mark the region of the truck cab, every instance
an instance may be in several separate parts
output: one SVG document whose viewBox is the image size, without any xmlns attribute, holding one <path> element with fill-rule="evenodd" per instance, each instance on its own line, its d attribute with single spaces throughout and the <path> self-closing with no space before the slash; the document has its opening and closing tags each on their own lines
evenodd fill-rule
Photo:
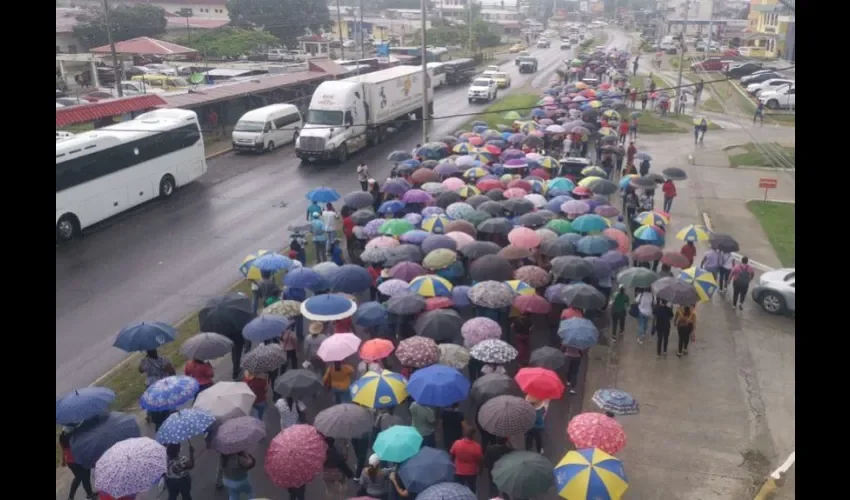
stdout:
<svg viewBox="0 0 850 500">
<path fill-rule="evenodd" d="M 346 161 L 349 154 L 366 146 L 365 139 L 366 118 L 369 112 L 364 99 L 364 90 L 361 84 L 350 81 L 328 81 L 321 84 L 313 95 L 305 118 L 303 127 L 296 142 L 296 155 L 303 160 L 310 162 L 335 158 L 342 162 Z"/>
<path fill-rule="evenodd" d="M 519 65 L 519 73 L 533 73 L 537 72 L 538 68 L 538 60 L 534 57 L 529 56 L 520 58 Z"/>
</svg>

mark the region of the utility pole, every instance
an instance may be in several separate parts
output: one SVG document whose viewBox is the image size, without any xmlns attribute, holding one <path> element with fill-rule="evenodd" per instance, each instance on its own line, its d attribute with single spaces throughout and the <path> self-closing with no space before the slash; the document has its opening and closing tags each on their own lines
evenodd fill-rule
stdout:
<svg viewBox="0 0 850 500">
<path fill-rule="evenodd" d="M 122 74 L 123 74 L 122 69 L 119 65 L 118 57 L 114 40 L 112 34 L 109 12 L 109 7 L 108 0 L 103 0 L 104 14 L 104 19 L 106 26 L 107 37 L 110 48 L 113 65 L 115 82 L 115 86 L 118 97 L 123 97 L 123 91 L 121 86 Z M 96 68 L 93 66 L 92 71 L 96 73 L 91 76 L 93 81 L 97 80 Z"/>
<path fill-rule="evenodd" d="M 706 47 L 706 59 L 710 55 L 712 39 L 713 31 L 713 20 L 715 4 L 716 0 L 711 0 L 709 14 L 708 35 Z"/>
<path fill-rule="evenodd" d="M 336 0 L 337 19 L 339 42 L 340 42 L 341 58 L 343 61 L 345 58 L 345 51 L 344 42 L 342 34 L 342 22 L 341 13 L 340 0 Z"/>
<path fill-rule="evenodd" d="M 421 0 L 421 53 L 422 87 L 423 91 L 422 98 L 422 144 L 428 143 L 428 133 L 429 121 L 431 117 L 429 102 L 429 96 L 431 87 L 427 69 L 427 34 L 426 30 L 427 24 L 427 5 L 426 0 Z"/>
<path fill-rule="evenodd" d="M 359 7 L 360 12 L 359 25 L 360 40 L 359 41 L 361 49 L 361 60 L 365 58 L 365 47 L 364 24 L 364 14 L 363 10 L 364 8 L 364 4 L 363 0 L 360 0 Z M 360 64 L 358 64 L 358 69 L 357 71 L 359 75 L 359 70 Z"/>
<path fill-rule="evenodd" d="M 467 0 L 468 20 L 468 37 L 469 51 L 470 57 L 474 57 L 474 43 L 473 28 L 472 5 L 472 0 Z"/>
<path fill-rule="evenodd" d="M 676 88 L 676 107 L 675 111 L 679 106 L 682 93 L 682 86 L 684 59 L 686 50 L 685 37 L 685 33 L 687 28 L 690 0 L 685 0 L 685 11 L 683 19 L 682 31 L 680 33 L 680 46 L 681 50 L 679 62 L 678 74 Z"/>
</svg>

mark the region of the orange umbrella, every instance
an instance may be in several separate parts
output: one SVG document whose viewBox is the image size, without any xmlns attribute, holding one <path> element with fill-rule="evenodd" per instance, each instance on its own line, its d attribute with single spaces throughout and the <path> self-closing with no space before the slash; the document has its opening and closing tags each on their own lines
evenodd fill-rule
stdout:
<svg viewBox="0 0 850 500">
<path fill-rule="evenodd" d="M 359 353 L 361 358 L 366 361 L 374 361 L 386 358 L 393 352 L 394 346 L 392 342 L 385 339 L 372 339 L 363 343 L 360 347 Z"/>
<path fill-rule="evenodd" d="M 602 231 L 603 235 L 609 237 L 617 242 L 617 249 L 621 254 L 627 255 L 630 251 L 630 245 L 628 236 L 623 232 L 617 229 L 613 228 L 607 228 Z"/>
</svg>

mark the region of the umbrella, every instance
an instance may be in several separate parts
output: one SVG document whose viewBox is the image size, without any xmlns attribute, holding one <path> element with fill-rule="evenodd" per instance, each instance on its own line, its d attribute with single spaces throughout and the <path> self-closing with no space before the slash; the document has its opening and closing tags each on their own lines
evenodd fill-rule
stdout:
<svg viewBox="0 0 850 500">
<path fill-rule="evenodd" d="M 536 290 L 530 285 L 524 281 L 518 279 L 512 280 L 506 282 L 517 295 L 522 296 L 533 296 L 536 294 Z M 514 302 L 516 299 L 514 297 Z"/>
<path fill-rule="evenodd" d="M 614 419 L 601 413 L 587 412 L 575 416 L 570 421 L 567 427 L 568 436 L 577 448 L 597 448 L 611 455 L 615 455 L 626 446 L 626 434 L 621 425 Z"/>
<path fill-rule="evenodd" d="M 550 230 L 554 232 L 558 235 L 569 233 L 574 231 L 570 222 L 564 219 L 553 219 L 546 223 L 545 228 Z"/>
<path fill-rule="evenodd" d="M 514 227 L 513 223 L 509 219 L 501 217 L 495 217 L 482 221 L 477 227 L 478 233 L 495 234 L 506 234 L 512 231 Z M 478 209 L 481 210 L 484 204 Z"/>
<path fill-rule="evenodd" d="M 256 347 L 245 355 L 242 359 L 241 367 L 245 370 L 252 373 L 268 373 L 276 371 L 287 361 L 286 352 L 280 344 L 268 344 Z"/>
<path fill-rule="evenodd" d="M 252 416 L 241 416 L 226 421 L 217 427 L 212 436 L 210 444 L 211 449 L 225 455 L 233 454 L 247 451 L 266 437 L 266 429 L 264 423 L 258 419 Z"/>
<path fill-rule="evenodd" d="M 480 405 L 493 398 L 500 396 L 521 396 L 522 392 L 514 379 L 504 374 L 496 373 L 490 373 L 477 378 L 470 390 L 470 398 L 476 405 Z"/>
<path fill-rule="evenodd" d="M 469 349 L 484 340 L 491 339 L 499 339 L 502 333 L 501 326 L 495 321 L 489 318 L 481 316 L 477 316 L 466 321 L 461 328 L 461 333 L 463 337 L 465 346 Z"/>
<path fill-rule="evenodd" d="M 347 264 L 338 267 L 330 273 L 327 279 L 331 291 L 351 294 L 355 294 L 370 288 L 372 284 L 372 278 L 367 269 L 356 265 Z"/>
<path fill-rule="evenodd" d="M 545 242 L 541 245 L 541 253 L 545 256 L 555 258 L 553 257 L 558 257 L 570 255 L 574 255 L 577 250 L 575 245 L 569 241 L 565 240 L 557 239 L 553 241 Z"/>
<path fill-rule="evenodd" d="M 563 343 L 570 347 L 580 350 L 587 350 L 598 342 L 599 333 L 592 321 L 581 317 L 573 317 L 573 318 L 562 320 L 559 325 L 558 334 L 562 339 Z"/>
<path fill-rule="evenodd" d="M 373 338 L 365 342 L 360 346 L 359 355 L 364 361 L 371 362 L 387 358 L 393 351 L 396 348 L 390 340 L 377 338 Z"/>
<path fill-rule="evenodd" d="M 563 256 L 552 259 L 551 264 L 552 273 L 557 278 L 571 280 L 580 280 L 593 275 L 593 268 L 592 264 L 577 256 Z"/>
<path fill-rule="evenodd" d="M 392 267 L 390 270 L 390 274 L 392 278 L 398 279 L 409 282 L 418 276 L 427 274 L 427 271 L 420 265 L 414 262 L 400 262 Z"/>
<path fill-rule="evenodd" d="M 281 335 L 293 324 L 288 319 L 282 316 L 262 314 L 249 322 L 243 329 L 243 337 L 252 342 L 261 342 L 281 337 Z"/>
<path fill-rule="evenodd" d="M 640 267 L 633 267 L 621 271 L 617 276 L 617 282 L 625 287 L 634 288 L 647 288 L 659 279 L 657 273 L 648 269 Z"/>
<path fill-rule="evenodd" d="M 408 261 L 413 262 L 422 262 L 423 258 L 423 253 L 421 249 L 414 244 L 407 243 L 406 239 L 404 243 L 389 250 L 387 254 L 387 258 L 384 263 L 384 267 L 390 267 L 402 262 Z M 430 234 L 417 230 L 406 233 L 403 237 L 408 235 L 414 232 L 418 234 L 421 233 Z"/>
<path fill-rule="evenodd" d="M 416 371 L 412 374 L 408 383 L 408 390 L 412 398 L 421 405 L 443 408 L 448 407 L 465 399 L 470 389 L 470 381 L 455 368 L 435 364 Z"/>
<path fill-rule="evenodd" d="M 323 390 L 324 386 L 321 376 L 310 370 L 298 368 L 300 369 L 289 369 L 281 375 L 274 381 L 273 388 L 274 392 L 284 397 L 291 397 L 297 399 L 301 399 L 313 396 Z"/>
<path fill-rule="evenodd" d="M 666 264 L 672 267 L 683 269 L 688 268 L 691 264 L 688 258 L 681 253 L 669 251 L 665 252 L 660 260 L 662 264 Z"/>
<path fill-rule="evenodd" d="M 397 237 L 400 236 L 406 232 L 414 229 L 414 225 L 410 222 L 404 219 L 391 219 L 382 223 L 378 230 L 380 234 L 384 235 Z"/>
<path fill-rule="evenodd" d="M 627 256 L 622 253 L 618 250 L 612 250 L 599 257 L 601 261 L 606 263 L 613 271 L 620 269 L 629 265 L 629 260 Z"/>
<path fill-rule="evenodd" d="M 523 392 L 536 399 L 541 401 L 553 399 L 560 399 L 563 395 L 565 387 L 558 374 L 550 369 L 537 367 L 522 368 L 516 373 L 515 380 Z"/>
<path fill-rule="evenodd" d="M 523 215 L 533 211 L 536 208 L 534 204 L 531 200 L 524 198 L 511 198 L 503 202 L 504 209 L 514 215 Z"/>
<path fill-rule="evenodd" d="M 405 151 L 398 150 L 390 153 L 387 158 L 388 161 L 397 162 L 402 162 L 408 160 L 412 158 L 412 156 L 409 152 Z"/>
<path fill-rule="evenodd" d="M 509 395 L 500 395 L 492 398 L 482 404 L 478 412 L 478 422 L 485 431 L 500 437 L 507 437 L 524 434 L 533 427 L 536 417 L 536 412 L 530 403 L 520 397 Z"/>
<path fill-rule="evenodd" d="M 162 424 L 156 434 L 156 440 L 160 443 L 165 445 L 181 443 L 204 433 L 214 424 L 216 419 L 211 413 L 206 410 L 197 408 L 187 408 L 171 414 Z"/>
<path fill-rule="evenodd" d="M 343 204 L 356 210 L 371 206 L 373 205 L 374 199 L 371 193 L 360 191 L 355 191 L 345 195 L 343 198 Z"/>
<path fill-rule="evenodd" d="M 636 248 L 632 253 L 632 258 L 638 262 L 651 262 L 660 259 L 663 255 L 663 250 L 658 246 L 654 245 L 644 244 Z"/>
<path fill-rule="evenodd" d="M 288 488 L 301 487 L 312 481 L 318 474 L 322 472 L 327 455 L 327 445 L 324 438 L 312 425 L 297 424 L 287 428 L 272 439 L 266 452 L 265 461 L 265 473 L 278 488 Z"/>
<path fill-rule="evenodd" d="M 460 285 L 454 287 L 452 291 L 452 302 L 456 308 L 460 308 L 467 307 L 471 306 L 468 296 L 469 286 Z"/>
<path fill-rule="evenodd" d="M 737 241 L 730 235 L 718 233 L 712 233 L 709 240 L 711 248 L 726 253 L 736 252 L 740 251 L 740 247 Z"/>
<path fill-rule="evenodd" d="M 468 365 L 470 357 L 467 349 L 458 345 L 449 343 L 439 344 L 440 354 L 439 364 L 451 367 L 457 370 L 463 370 Z"/>
<path fill-rule="evenodd" d="M 678 278 L 693 285 L 697 292 L 701 301 L 707 301 L 711 299 L 719 287 L 712 273 L 701 268 L 695 267 L 691 267 L 680 271 Z"/>
<path fill-rule="evenodd" d="M 215 333 L 198 333 L 185 341 L 180 348 L 180 353 L 188 359 L 207 360 L 217 359 L 226 355 L 232 351 L 233 341 L 222 335 Z"/>
<path fill-rule="evenodd" d="M 106 493 L 115 498 L 128 496 L 147 491 L 166 473 L 167 460 L 165 447 L 150 438 L 144 437 L 135 437 L 116 443 L 105 452 L 96 463 L 94 470 L 94 486 L 97 491 Z"/>
<path fill-rule="evenodd" d="M 535 295 L 524 295 L 518 296 L 513 300 L 512 307 L 514 308 L 522 314 L 548 314 L 551 310 L 551 305 L 546 299 L 538 295 L 534 294 Z"/>
<path fill-rule="evenodd" d="M 70 447 L 76 463 L 86 468 L 93 468 L 102 455 L 116 443 L 128 439 L 141 437 L 141 431 L 134 415 L 117 412 L 111 412 L 99 415 L 86 421 L 75 429 L 70 438 Z"/>
<path fill-rule="evenodd" d="M 509 362 L 517 357 L 518 351 L 508 343 L 498 339 L 486 339 L 476 344 L 470 351 L 471 357 L 488 364 L 504 364 Z"/>
<path fill-rule="evenodd" d="M 398 469 L 398 473 L 407 490 L 413 493 L 419 493 L 436 484 L 454 481 L 455 473 L 455 466 L 450 455 L 445 451 L 429 447 L 423 447 L 418 453 L 403 463 Z M 386 460 L 380 453 L 382 459 Z"/>
<path fill-rule="evenodd" d="M 508 494 L 512 498 L 533 498 L 546 493 L 555 484 L 555 479 L 552 473 L 552 464 L 547 458 L 539 453 L 528 451 L 515 451 L 505 455 L 495 462 L 492 472 L 493 481 L 501 492 Z"/>
<path fill-rule="evenodd" d="M 401 196 L 408 190 L 412 187 L 405 179 L 398 178 L 388 180 L 381 188 L 380 191 L 394 196 Z"/>
<path fill-rule="evenodd" d="M 239 268 L 240 273 L 247 279 L 260 280 L 261 278 L 261 274 L 259 269 L 253 266 L 256 259 L 269 252 L 266 250 L 258 250 L 256 253 L 247 255 L 243 260 L 243 261 Z"/>
<path fill-rule="evenodd" d="M 414 330 L 417 335 L 433 339 L 438 342 L 450 342 L 459 336 L 462 325 L 464 321 L 456 311 L 449 309 L 438 309 L 427 311 L 418 316 L 413 325 Z"/>
<path fill-rule="evenodd" d="M 143 322 L 124 327 L 118 334 L 113 346 L 128 352 L 155 350 L 164 344 L 173 341 L 176 335 L 176 330 L 170 325 L 159 322 Z"/>
<path fill-rule="evenodd" d="M 653 283 L 651 288 L 653 293 L 656 298 L 664 300 L 675 305 L 685 305 L 692 306 L 700 302 L 700 296 L 696 289 L 693 285 L 671 277 L 666 277 L 658 280 Z"/>
<path fill-rule="evenodd" d="M 427 254 L 422 262 L 422 266 L 427 269 L 434 270 L 443 269 L 453 264 L 457 259 L 457 255 L 454 251 L 444 248 L 439 248 Z"/>
<path fill-rule="evenodd" d="M 445 482 L 438 483 L 428 487 L 416 496 L 417 500 L 477 500 L 477 496 L 467 487 L 456 482 Z"/>
<path fill-rule="evenodd" d="M 518 227 L 511 230 L 508 234 L 508 240 L 513 246 L 524 249 L 532 249 L 537 247 L 541 242 L 541 238 L 534 230 L 524 227 Z"/>
<path fill-rule="evenodd" d="M 683 228 L 676 234 L 676 238 L 683 241 L 689 241 L 693 242 L 700 241 L 708 241 L 710 238 L 710 232 L 704 226 L 691 224 Z"/>
<path fill-rule="evenodd" d="M 551 219 L 546 215 L 550 213 L 541 211 L 537 212 L 528 213 L 519 217 L 519 222 L 521 226 L 531 229 L 537 229 L 543 227 Z M 542 209 L 545 204 L 545 199 L 539 195 L 527 195 L 530 196 L 536 196 L 541 198 L 542 202 L 534 205 Z M 554 218 L 554 213 L 550 215 Z"/>
<path fill-rule="evenodd" d="M 451 231 L 445 235 L 455 241 L 456 246 L 460 249 L 475 242 L 474 236 L 471 235 L 465 232 L 457 231 Z"/>
<path fill-rule="evenodd" d="M 416 293 L 424 297 L 451 297 L 452 284 L 447 280 L 438 276 L 432 275 L 425 275 L 414 278 L 410 283 L 408 289 L 412 292 Z"/>
<path fill-rule="evenodd" d="M 545 270 L 537 266 L 527 265 L 519 268 L 515 271 L 514 276 L 517 279 L 527 283 L 534 288 L 540 288 L 546 286 L 550 281 L 550 276 Z"/>
<path fill-rule="evenodd" d="M 358 226 L 362 226 L 373 220 L 377 218 L 377 215 L 370 209 L 362 209 L 356 211 L 350 216 L 353 222 Z"/>
<path fill-rule="evenodd" d="M 436 201 L 436 206 L 444 209 L 454 203 L 461 202 L 464 198 L 459 193 L 448 191 L 438 195 Z M 423 211 L 423 217 L 425 214 Z"/>
<path fill-rule="evenodd" d="M 385 430 L 379 433 L 373 445 L 373 451 L 384 461 L 394 463 L 401 463 L 406 461 L 418 453 L 422 447 L 422 437 L 413 426 L 396 425 Z"/>
<path fill-rule="evenodd" d="M 241 339 L 242 329 L 255 317 L 255 311 L 249 297 L 236 293 L 230 293 L 220 297 L 208 300 L 198 314 L 199 327 L 201 331 L 218 333 L 227 337 L 232 340 Z"/>
<path fill-rule="evenodd" d="M 543 346 L 532 351 L 529 360 L 529 366 L 544 368 L 551 370 L 558 370 L 563 367 L 566 363 L 565 357 L 563 351 L 550 346 Z"/>
<path fill-rule="evenodd" d="M 664 244 L 664 230 L 661 226 L 653 225 L 643 225 L 634 230 L 634 239 L 649 242 L 658 243 L 659 246 Z"/>
<path fill-rule="evenodd" d="M 654 180 L 646 177 L 647 176 L 640 176 L 638 177 L 633 177 L 629 180 L 629 184 L 633 187 L 640 189 L 653 189 L 657 186 Z"/>
<path fill-rule="evenodd" d="M 429 169 L 420 167 L 411 174 L 411 180 L 417 184 L 431 183 L 440 181 L 440 175 L 434 171 Z M 420 199 L 418 196 L 416 199 Z M 415 201 L 413 202 L 420 203 Z"/>
<path fill-rule="evenodd" d="M 469 289 L 468 294 L 469 300 L 474 304 L 480 307 L 495 308 L 507 307 L 511 305 L 515 296 L 515 292 L 511 288 L 504 280 L 490 280 L 488 281 L 482 281 L 476 284 Z"/>
<path fill-rule="evenodd" d="M 430 234 L 420 244 L 422 252 L 426 254 L 439 249 L 446 249 L 454 252 L 457 248 L 457 244 L 455 240 L 443 234 Z"/>
<path fill-rule="evenodd" d="M 590 205 L 583 201 L 575 200 L 571 200 L 562 204 L 560 208 L 561 211 L 569 216 L 574 217 L 581 216 L 582 214 L 586 214 L 591 211 Z"/>
<path fill-rule="evenodd" d="M 144 410 L 154 412 L 165 411 L 175 409 L 193 399 L 199 390 L 199 384 L 195 378 L 187 376 L 178 375 L 166 377 L 157 381 L 149 386 L 142 395 L 140 399 L 140 405 Z"/>
<path fill-rule="evenodd" d="M 592 401 L 603 411 L 616 415 L 630 415 L 639 413 L 639 404 L 636 399 L 628 393 L 617 389 L 608 388 L 599 389 L 592 395 Z"/>
<path fill-rule="evenodd" d="M 599 234 L 584 236 L 576 244 L 577 251 L 584 255 L 595 256 L 601 255 L 610 250 L 616 249 L 618 245 L 617 241 L 608 236 Z"/>
<path fill-rule="evenodd" d="M 445 231 L 445 226 L 451 221 L 448 217 L 441 215 L 435 215 L 424 218 L 420 225 L 421 229 L 435 234 L 443 234 Z"/>
<path fill-rule="evenodd" d="M 624 494 L 628 487 L 626 476 L 621 462 L 617 459 L 601 450 L 591 449 L 570 450 L 554 468 L 556 487 L 559 496 L 566 499 L 604 499 L 619 500 Z"/>
<path fill-rule="evenodd" d="M 569 285 L 562 283 L 557 283 L 550 286 L 544 291 L 544 296 L 550 303 L 565 304 L 563 297 L 563 290 Z"/>
<path fill-rule="evenodd" d="M 674 181 L 682 181 L 688 179 L 687 173 L 683 169 L 676 167 L 670 167 L 663 170 L 662 173 L 665 177 Z"/>
<path fill-rule="evenodd" d="M 245 416 L 249 414 L 256 398 L 255 394 L 245 382 L 238 382 L 220 381 L 198 394 L 193 407 L 207 410 L 220 422 L 239 416 Z"/>
<path fill-rule="evenodd" d="M 109 406 L 115 399 L 115 393 L 110 389 L 102 387 L 87 387 L 75 390 L 67 394 L 56 400 L 56 421 L 57 425 L 73 425 L 78 424 L 98 415 L 104 414 L 108 412 Z"/>
<path fill-rule="evenodd" d="M 321 343 L 317 352 L 317 356 L 324 361 L 329 363 L 342 361 L 358 352 L 362 340 L 356 335 L 352 333 L 337 333 L 327 338 Z"/>
<path fill-rule="evenodd" d="M 388 315 L 384 306 L 377 302 L 366 302 L 360 304 L 353 317 L 354 324 L 364 327 L 371 328 L 379 326 L 386 323 Z"/>
<path fill-rule="evenodd" d="M 386 303 L 387 312 L 397 315 L 409 315 L 419 313 L 424 309 L 426 304 L 424 298 L 416 294 L 410 292 L 402 293 L 392 296 Z"/>
<path fill-rule="evenodd" d="M 458 233 L 456 232 L 464 233 L 474 239 L 477 235 L 477 230 L 474 224 L 466 219 L 461 221 L 454 221 L 450 222 L 446 229 L 447 230 L 446 235 L 449 236 L 453 233 Z M 477 211 L 469 216 L 472 217 L 480 215 Z M 457 247 L 460 247 L 462 242 L 456 241 Z"/>
<path fill-rule="evenodd" d="M 327 289 L 328 286 L 325 280 L 319 273 L 312 269 L 306 268 L 299 268 L 287 272 L 283 279 L 283 284 L 288 287 L 295 288 L 299 288 L 313 290 Z"/>
<path fill-rule="evenodd" d="M 597 279 L 602 280 L 611 278 L 613 274 L 613 270 L 609 263 L 605 260 L 600 257 L 588 256 L 590 257 L 584 257 L 584 260 L 590 262 L 594 269 L 594 275 Z"/>
<path fill-rule="evenodd" d="M 594 213 L 603 217 L 610 218 L 616 217 L 620 214 L 620 210 L 610 205 L 601 205 L 594 208 Z"/>
<path fill-rule="evenodd" d="M 584 310 L 599 310 L 604 308 L 607 302 L 606 297 L 594 287 L 586 284 L 572 284 L 563 288 L 562 296 L 564 303 L 572 307 Z"/>
<path fill-rule="evenodd" d="M 610 226 L 610 222 L 603 217 L 596 214 L 585 214 L 577 217 L 570 223 L 574 231 L 585 233 L 591 233 L 600 232 Z"/>
<path fill-rule="evenodd" d="M 369 410 L 357 404 L 343 403 L 324 409 L 317 414 L 314 420 L 314 426 L 324 436 L 333 438 L 344 439 L 360 438 L 365 435 L 371 434 L 374 420 Z"/>
<path fill-rule="evenodd" d="M 350 317 L 356 312 L 357 306 L 355 302 L 340 294 L 319 294 L 308 299 L 301 304 L 301 313 L 307 320 L 324 322 L 331 321 L 336 321 Z M 365 269 L 361 268 L 368 276 L 368 273 Z M 371 275 L 370 277 L 370 286 L 371 284 Z"/>
<path fill-rule="evenodd" d="M 469 275 L 472 280 L 477 282 L 490 281 L 507 281 L 513 279 L 514 270 L 513 267 L 507 259 L 494 255 L 485 255 L 473 261 L 469 267 Z"/>
<path fill-rule="evenodd" d="M 470 260 L 475 260 L 488 255 L 497 255 L 501 249 L 496 243 L 485 241 L 477 241 L 459 249 L 459 252 Z"/>
<path fill-rule="evenodd" d="M 439 362 L 440 352 L 436 342 L 432 339 L 416 335 L 408 338 L 400 342 L 396 350 L 396 357 L 402 365 L 414 368 L 422 368 Z"/>
<path fill-rule="evenodd" d="M 253 266 L 265 272 L 275 273 L 279 271 L 288 269 L 292 266 L 292 262 L 289 258 L 274 252 L 270 252 L 261 256 L 254 261 Z"/>
<path fill-rule="evenodd" d="M 493 217 L 499 217 L 505 213 L 505 207 L 500 202 L 496 201 L 487 201 L 480 204 L 476 209 L 476 211 L 485 213 Z"/>
<path fill-rule="evenodd" d="M 646 211 L 638 214 L 634 219 L 637 222 L 642 225 L 655 226 L 659 226 L 664 227 L 671 222 L 671 218 L 666 212 L 656 211 Z"/>
</svg>

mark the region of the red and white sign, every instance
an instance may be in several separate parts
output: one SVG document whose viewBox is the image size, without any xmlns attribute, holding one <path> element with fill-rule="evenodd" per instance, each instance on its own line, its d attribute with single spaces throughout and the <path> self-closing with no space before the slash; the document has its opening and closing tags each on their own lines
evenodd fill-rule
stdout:
<svg viewBox="0 0 850 500">
<path fill-rule="evenodd" d="M 774 178 L 759 178 L 759 189 L 773 189 L 777 188 L 778 180 Z"/>
</svg>

